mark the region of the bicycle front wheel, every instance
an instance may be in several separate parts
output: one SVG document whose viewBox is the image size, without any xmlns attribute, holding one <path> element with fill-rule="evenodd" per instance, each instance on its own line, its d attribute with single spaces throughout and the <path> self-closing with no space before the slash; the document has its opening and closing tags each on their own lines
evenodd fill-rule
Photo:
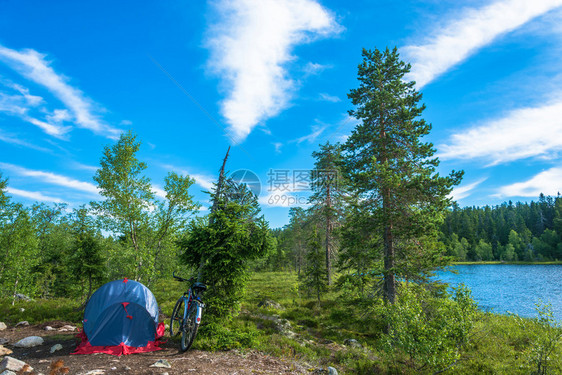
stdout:
<svg viewBox="0 0 562 375">
<path fill-rule="evenodd" d="M 170 336 L 173 337 L 177 335 L 181 332 L 182 321 L 183 319 L 184 307 L 185 301 L 183 297 L 178 299 L 178 300 L 173 310 L 172 315 L 170 321 Z"/>
<path fill-rule="evenodd" d="M 191 347 L 196 336 L 198 329 L 198 325 L 196 322 L 197 311 L 197 307 L 195 303 L 194 303 L 192 308 L 188 312 L 188 316 L 187 316 L 184 328 L 182 332 L 181 343 L 181 350 L 185 352 Z"/>
</svg>

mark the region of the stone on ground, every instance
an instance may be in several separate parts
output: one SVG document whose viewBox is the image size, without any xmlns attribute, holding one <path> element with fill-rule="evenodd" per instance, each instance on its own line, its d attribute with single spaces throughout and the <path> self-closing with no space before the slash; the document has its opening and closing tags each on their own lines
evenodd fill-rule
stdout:
<svg viewBox="0 0 562 375">
<path fill-rule="evenodd" d="M 15 326 L 16 327 L 25 326 L 29 326 L 29 322 L 27 321 L 22 321 L 18 322 Z"/>
<path fill-rule="evenodd" d="M 4 347 L 3 345 L 0 345 L 0 356 L 3 356 L 8 355 L 13 353 L 12 350 L 9 349 Z"/>
<path fill-rule="evenodd" d="M 34 370 L 31 367 L 24 362 L 15 358 L 8 356 L 6 356 L 0 363 L 0 371 L 8 370 L 18 372 L 24 368 L 26 366 L 28 366 L 28 370 L 30 371 Z"/>
<path fill-rule="evenodd" d="M 165 359 L 161 359 L 156 362 L 153 364 L 149 366 L 152 367 L 169 368 L 171 368 L 171 367 L 170 363 L 166 360 Z"/>
<path fill-rule="evenodd" d="M 61 344 L 56 344 L 51 347 L 50 352 L 51 354 L 55 352 L 56 351 L 61 350 L 63 348 Z"/>
<path fill-rule="evenodd" d="M 44 341 L 42 337 L 36 336 L 30 336 L 20 340 L 20 341 L 14 344 L 14 346 L 28 348 L 37 346 L 42 345 Z"/>
<path fill-rule="evenodd" d="M 7 327 L 5 323 L 4 322 L 0 322 L 0 331 L 2 331 L 6 329 Z"/>
</svg>

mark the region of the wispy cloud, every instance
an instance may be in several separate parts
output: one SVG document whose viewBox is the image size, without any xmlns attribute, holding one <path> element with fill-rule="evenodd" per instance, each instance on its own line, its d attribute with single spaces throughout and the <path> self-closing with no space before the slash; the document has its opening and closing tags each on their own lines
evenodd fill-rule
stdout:
<svg viewBox="0 0 562 375">
<path fill-rule="evenodd" d="M 319 96 L 320 99 L 324 101 L 333 102 L 333 103 L 340 102 L 341 100 L 339 97 L 327 94 L 328 93 L 320 93 Z"/>
<path fill-rule="evenodd" d="M 173 170 L 183 175 L 188 175 L 195 180 L 196 184 L 197 184 L 206 190 L 211 191 L 214 187 L 215 178 L 211 176 L 199 173 L 192 173 L 185 168 L 175 166 L 168 164 L 163 164 L 162 167 L 167 170 Z"/>
<path fill-rule="evenodd" d="M 14 134 L 7 133 L 0 129 L 0 141 L 2 141 L 11 144 L 33 149 L 44 152 L 50 152 L 50 150 L 36 145 L 26 141 L 22 139 L 22 137 L 18 135 Z"/>
<path fill-rule="evenodd" d="M 498 196 L 503 197 L 537 197 L 542 193 L 546 195 L 556 195 L 560 192 L 562 192 L 562 168 L 558 167 L 555 167 L 548 170 L 541 172 L 525 182 L 516 183 L 498 188 Z"/>
<path fill-rule="evenodd" d="M 0 45 L 0 61 L 4 62 L 24 77 L 46 88 L 66 106 L 72 114 L 74 123 L 80 127 L 90 130 L 97 134 L 116 139 L 119 135 L 120 131 L 104 123 L 95 113 L 92 102 L 79 89 L 68 84 L 66 78 L 56 72 L 50 65 L 46 59 L 46 55 L 40 53 L 32 49 L 26 49 L 18 51 Z"/>
<path fill-rule="evenodd" d="M 482 183 L 488 179 L 486 178 L 482 178 L 472 183 L 463 185 L 458 187 L 455 187 L 451 194 L 450 193 L 449 198 L 453 198 L 455 200 L 459 200 L 467 197 L 471 195 L 471 191 L 472 191 Z"/>
<path fill-rule="evenodd" d="M 312 127 L 312 132 L 309 134 L 290 141 L 288 142 L 295 142 L 298 144 L 305 142 L 312 143 L 326 130 L 327 126 L 316 126 L 316 125 Z"/>
<path fill-rule="evenodd" d="M 23 167 L 7 163 L 0 162 L 0 168 L 2 169 L 9 170 L 20 176 L 36 178 L 37 179 L 44 182 L 60 186 L 93 194 L 97 196 L 98 194 L 98 189 L 94 184 L 77 180 L 64 176 L 49 172 L 28 169 Z"/>
<path fill-rule="evenodd" d="M 540 107 L 518 109 L 508 113 L 505 117 L 495 120 L 490 120 L 472 128 L 453 134 L 447 143 L 438 146 L 438 156 L 443 159 L 481 159 L 491 165 L 532 157 L 551 158 L 557 157 L 562 148 L 562 121 L 562 99 Z"/>
<path fill-rule="evenodd" d="M 274 142 L 272 143 L 275 149 L 276 154 L 277 153 L 281 153 L 281 149 L 283 145 L 283 143 L 279 142 Z"/>
<path fill-rule="evenodd" d="M 307 76 L 316 75 L 317 75 L 326 70 L 332 68 L 332 66 L 331 65 L 327 65 L 316 63 L 308 62 L 304 68 L 304 71 Z"/>
<path fill-rule="evenodd" d="M 406 46 L 402 50 L 407 60 L 412 63 L 412 70 L 407 79 L 416 81 L 419 89 L 453 67 L 465 60 L 481 48 L 489 44 L 499 36 L 514 30 L 531 20 L 562 5 L 562 0 L 504 0 L 494 2 L 480 9 L 467 9 L 461 17 L 449 21 L 442 27 L 430 32 L 430 37 L 419 44 Z"/>
<path fill-rule="evenodd" d="M 331 13 L 314 0 L 264 0 L 260 1 L 248 0 L 231 1 L 227 0 L 218 0 L 214 4 L 220 18 L 211 26 L 208 44 L 212 53 L 209 65 L 224 81 L 227 91 L 227 97 L 221 104 L 221 111 L 229 126 L 229 130 L 235 140 L 241 143 L 257 124 L 276 115 L 287 107 L 295 89 L 293 80 L 288 76 L 287 64 L 296 58 L 291 54 L 295 46 L 338 33 L 341 29 Z"/>
<path fill-rule="evenodd" d="M 19 196 L 37 201 L 45 202 L 64 203 L 61 199 L 53 197 L 47 196 L 40 192 L 34 192 L 17 189 L 9 186 L 6 190 L 8 193 L 17 196 Z"/>
<path fill-rule="evenodd" d="M 67 126 L 63 126 L 63 122 L 69 120 L 69 116 L 66 110 L 56 110 L 52 113 L 47 115 L 45 121 L 36 118 L 29 114 L 31 110 L 40 106 L 45 102 L 42 97 L 30 94 L 29 89 L 23 86 L 4 79 L 0 78 L 0 83 L 11 92 L 4 92 L 0 91 L 0 111 L 12 116 L 18 117 L 24 121 L 32 124 L 38 127 L 46 133 L 57 138 L 63 138 L 66 133 L 71 129 Z M 46 110 L 42 107 L 39 109 L 45 112 Z"/>
</svg>

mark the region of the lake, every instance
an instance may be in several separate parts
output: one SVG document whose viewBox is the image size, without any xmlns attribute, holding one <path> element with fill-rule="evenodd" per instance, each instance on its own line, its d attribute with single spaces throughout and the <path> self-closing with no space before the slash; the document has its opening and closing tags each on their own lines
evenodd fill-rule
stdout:
<svg viewBox="0 0 562 375">
<path fill-rule="evenodd" d="M 473 297 L 481 309 L 498 313 L 510 312 L 527 317 L 536 317 L 537 315 L 534 304 L 541 300 L 546 303 L 551 303 L 555 318 L 560 321 L 562 317 L 562 265 L 458 265 L 450 267 L 460 272 L 456 275 L 450 272 L 442 271 L 437 274 L 437 278 L 453 286 L 463 283 L 472 290 Z"/>
</svg>

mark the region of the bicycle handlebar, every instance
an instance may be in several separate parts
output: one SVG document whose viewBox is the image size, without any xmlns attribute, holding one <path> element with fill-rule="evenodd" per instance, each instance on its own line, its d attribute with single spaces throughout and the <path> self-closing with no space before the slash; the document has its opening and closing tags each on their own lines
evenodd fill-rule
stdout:
<svg viewBox="0 0 562 375">
<path fill-rule="evenodd" d="M 189 279 L 186 279 L 175 275 L 175 271 L 173 271 L 173 278 L 181 282 L 186 282 L 193 283 L 195 279 L 193 277 Z"/>
</svg>

